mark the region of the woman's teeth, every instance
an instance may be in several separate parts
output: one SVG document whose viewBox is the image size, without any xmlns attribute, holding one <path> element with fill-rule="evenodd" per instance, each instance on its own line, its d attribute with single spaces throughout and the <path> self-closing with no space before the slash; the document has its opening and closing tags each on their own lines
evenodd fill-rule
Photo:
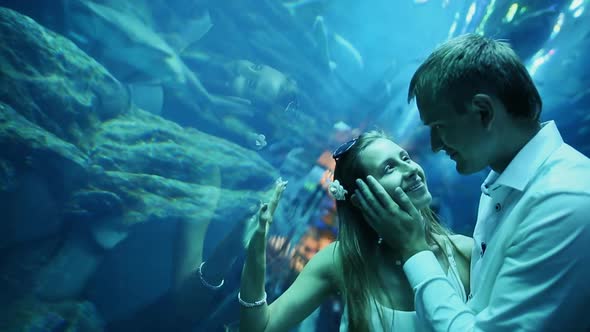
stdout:
<svg viewBox="0 0 590 332">
<path fill-rule="evenodd" d="M 413 191 L 421 187 L 423 184 L 422 182 L 418 182 L 407 189 L 409 190 L 407 191 Z"/>
</svg>

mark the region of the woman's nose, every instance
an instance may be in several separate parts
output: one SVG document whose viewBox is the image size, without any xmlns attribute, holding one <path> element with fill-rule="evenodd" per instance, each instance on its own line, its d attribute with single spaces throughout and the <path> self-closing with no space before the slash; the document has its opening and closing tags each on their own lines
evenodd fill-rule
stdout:
<svg viewBox="0 0 590 332">
<path fill-rule="evenodd" d="M 418 172 L 418 169 L 416 165 L 412 163 L 413 164 L 410 164 L 406 165 L 405 173 L 404 174 L 405 179 L 410 179 L 415 176 Z"/>
</svg>

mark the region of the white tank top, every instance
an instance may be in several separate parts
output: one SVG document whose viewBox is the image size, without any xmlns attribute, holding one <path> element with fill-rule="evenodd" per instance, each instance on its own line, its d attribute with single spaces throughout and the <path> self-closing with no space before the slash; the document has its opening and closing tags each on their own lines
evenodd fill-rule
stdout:
<svg viewBox="0 0 590 332">
<path fill-rule="evenodd" d="M 423 332 L 428 331 L 419 321 L 415 311 L 404 311 L 394 310 L 380 305 L 374 301 L 370 301 L 371 305 L 371 323 L 370 331 L 378 332 L 383 331 Z M 457 291 L 462 300 L 465 302 L 467 301 L 467 296 L 461 280 L 451 246 L 446 240 L 446 251 L 449 262 L 449 268 L 447 274 L 450 283 Z M 348 321 L 347 308 L 345 304 L 339 330 L 342 332 L 348 331 Z M 383 320 L 383 324 L 389 324 L 389 328 L 384 329 L 379 315 L 377 305 L 382 310 Z"/>
</svg>

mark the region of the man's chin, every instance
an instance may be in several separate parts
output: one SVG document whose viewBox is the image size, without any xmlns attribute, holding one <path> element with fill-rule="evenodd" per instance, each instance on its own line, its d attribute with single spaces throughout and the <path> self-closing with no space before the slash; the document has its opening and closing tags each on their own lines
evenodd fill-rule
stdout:
<svg viewBox="0 0 590 332">
<path fill-rule="evenodd" d="M 485 168 L 485 167 L 478 168 L 474 167 L 470 167 L 470 165 L 466 165 L 465 163 L 461 163 L 457 162 L 456 165 L 456 169 L 459 174 L 464 175 L 471 175 L 477 173 Z"/>
</svg>

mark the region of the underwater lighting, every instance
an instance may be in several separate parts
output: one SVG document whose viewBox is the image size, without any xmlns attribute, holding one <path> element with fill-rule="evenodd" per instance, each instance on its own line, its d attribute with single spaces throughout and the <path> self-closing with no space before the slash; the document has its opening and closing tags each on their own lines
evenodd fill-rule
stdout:
<svg viewBox="0 0 590 332">
<path fill-rule="evenodd" d="M 584 2 L 584 0 L 573 0 L 569 7 L 569 10 L 572 11 L 573 11 L 579 8 Z"/>
<path fill-rule="evenodd" d="M 540 67 L 542 65 L 545 63 L 555 54 L 556 50 L 554 49 L 550 49 L 547 53 L 543 54 L 546 50 L 542 49 L 541 50 L 537 52 L 533 58 L 532 62 L 528 69 L 529 72 L 531 76 L 535 76 L 534 75 Z"/>
<path fill-rule="evenodd" d="M 564 22 L 565 17 L 564 13 L 560 13 L 557 19 L 556 23 L 553 28 L 552 32 L 549 38 L 551 40 L 560 32 Z"/>
<path fill-rule="evenodd" d="M 486 12 L 483 18 L 477 27 L 475 31 L 475 33 L 482 35 L 484 34 L 484 29 L 486 25 L 488 20 L 493 13 L 495 9 L 495 4 L 496 0 L 491 0 L 487 6 L 486 8 Z"/>
<path fill-rule="evenodd" d="M 448 36 L 449 38 L 454 35 L 454 33 L 456 30 L 457 26 L 457 22 L 453 22 L 453 23 L 450 28 Z"/>
<path fill-rule="evenodd" d="M 518 3 L 513 3 L 509 8 L 505 18 L 506 22 L 511 22 L 514 18 L 514 17 L 517 12 L 519 7 Z"/>
<path fill-rule="evenodd" d="M 466 16 L 466 22 L 467 24 L 470 23 L 473 18 L 474 15 L 476 10 L 476 4 L 477 3 L 473 2 L 470 7 Z"/>
<path fill-rule="evenodd" d="M 448 38 L 451 38 L 454 34 L 456 30 L 457 26 L 457 22 L 460 16 L 461 15 L 457 12 L 455 15 L 454 21 L 453 22 L 451 26 L 448 34 Z"/>
<path fill-rule="evenodd" d="M 574 18 L 578 18 L 583 13 L 584 9 L 584 7 L 578 9 L 574 12 L 573 16 Z"/>
</svg>

